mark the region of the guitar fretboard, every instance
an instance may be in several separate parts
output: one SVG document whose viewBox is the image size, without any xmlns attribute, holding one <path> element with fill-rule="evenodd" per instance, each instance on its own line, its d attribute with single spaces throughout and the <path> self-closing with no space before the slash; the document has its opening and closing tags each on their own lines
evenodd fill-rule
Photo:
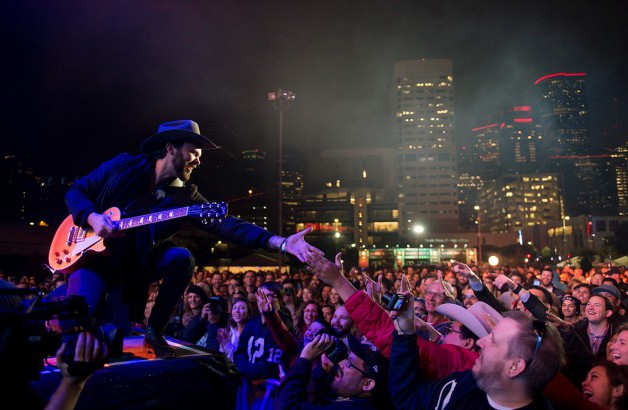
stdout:
<svg viewBox="0 0 628 410">
<path fill-rule="evenodd" d="M 122 230 L 155 223 L 187 216 L 189 207 L 181 207 L 183 208 L 172 209 L 134 217 L 125 218 L 118 221 L 118 229 Z"/>
</svg>

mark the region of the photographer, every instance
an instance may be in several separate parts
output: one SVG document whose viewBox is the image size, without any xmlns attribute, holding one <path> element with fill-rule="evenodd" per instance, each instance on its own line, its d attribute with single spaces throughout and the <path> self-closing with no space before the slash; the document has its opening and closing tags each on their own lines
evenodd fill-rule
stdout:
<svg viewBox="0 0 628 410">
<path fill-rule="evenodd" d="M 277 409 L 376 409 L 385 408 L 378 398 L 385 388 L 387 364 L 380 354 L 372 350 L 366 345 L 353 346 L 351 351 L 346 358 L 338 363 L 335 377 L 332 383 L 332 389 L 338 396 L 337 400 L 325 405 L 317 405 L 307 402 L 306 390 L 311 376 L 312 362 L 319 358 L 322 354 L 334 347 L 335 341 L 332 335 L 321 333 L 316 336 L 313 341 L 306 345 L 300 355 L 295 361 L 282 382 L 277 395 Z"/>
<path fill-rule="evenodd" d="M 0 396 L 20 399 L 20 409 L 42 409 L 46 404 L 46 409 L 73 409 L 87 381 L 95 371 L 103 366 L 108 349 L 103 339 L 96 337 L 93 332 L 64 331 L 59 324 L 58 316 L 75 319 L 77 324 L 86 319 L 83 314 L 86 309 L 85 301 L 76 297 L 66 300 L 43 303 L 36 296 L 27 311 L 23 301 L 22 292 L 18 292 L 16 286 L 9 282 L 0 279 L 0 361 L 2 368 L 0 375 Z M 59 385 L 49 400 L 36 391 L 34 383 L 39 379 L 44 359 L 54 354 L 56 349 L 56 363 L 63 377 Z M 74 356 L 65 352 L 73 345 Z M 62 331 L 66 341 L 60 344 Z"/>
<path fill-rule="evenodd" d="M 227 327 L 228 316 L 227 307 L 227 301 L 223 298 L 219 296 L 211 296 L 208 303 L 203 306 L 200 317 L 195 317 L 189 324 L 183 333 L 183 339 L 190 342 L 195 343 L 205 348 L 216 351 L 220 350 L 220 344 L 218 338 L 219 329 L 223 329 Z"/>
</svg>

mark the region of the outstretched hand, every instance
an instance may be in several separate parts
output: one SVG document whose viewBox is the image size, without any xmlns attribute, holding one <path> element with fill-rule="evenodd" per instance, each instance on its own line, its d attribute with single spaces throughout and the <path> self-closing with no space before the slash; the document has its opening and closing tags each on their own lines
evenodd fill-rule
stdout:
<svg viewBox="0 0 628 410">
<path fill-rule="evenodd" d="M 335 280 L 337 280 L 343 277 L 341 269 L 340 253 L 336 254 L 335 263 L 330 261 L 321 254 L 313 253 L 307 256 L 305 261 L 308 265 L 308 270 L 316 274 L 319 279 L 325 283 L 333 286 Z"/>
<path fill-rule="evenodd" d="M 293 234 L 286 239 L 285 251 L 295 256 L 302 262 L 307 262 L 307 257 L 313 255 L 318 255 L 323 256 L 324 254 L 322 251 L 313 246 L 309 244 L 305 241 L 304 237 L 312 231 L 311 227 Z"/>
</svg>

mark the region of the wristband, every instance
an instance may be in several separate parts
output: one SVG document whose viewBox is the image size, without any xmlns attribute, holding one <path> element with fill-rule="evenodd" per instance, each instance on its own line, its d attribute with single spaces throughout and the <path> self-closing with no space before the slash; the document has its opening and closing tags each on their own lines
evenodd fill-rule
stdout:
<svg viewBox="0 0 628 410">
<path fill-rule="evenodd" d="M 287 239 L 288 238 L 284 239 L 280 246 L 280 252 L 285 253 L 286 251 Z"/>
<path fill-rule="evenodd" d="M 513 290 L 513 291 L 515 294 L 519 294 L 519 292 L 523 289 L 521 285 L 517 284 L 517 285 Z"/>
</svg>

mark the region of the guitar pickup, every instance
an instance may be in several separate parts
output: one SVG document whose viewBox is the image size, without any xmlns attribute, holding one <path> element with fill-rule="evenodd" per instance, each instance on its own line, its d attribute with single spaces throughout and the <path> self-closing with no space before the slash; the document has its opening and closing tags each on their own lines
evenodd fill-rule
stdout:
<svg viewBox="0 0 628 410">
<path fill-rule="evenodd" d="M 71 245 L 75 238 L 75 233 L 77 228 L 76 226 L 72 226 L 69 231 L 67 241 L 66 239 L 66 243 L 69 247 Z"/>
</svg>

